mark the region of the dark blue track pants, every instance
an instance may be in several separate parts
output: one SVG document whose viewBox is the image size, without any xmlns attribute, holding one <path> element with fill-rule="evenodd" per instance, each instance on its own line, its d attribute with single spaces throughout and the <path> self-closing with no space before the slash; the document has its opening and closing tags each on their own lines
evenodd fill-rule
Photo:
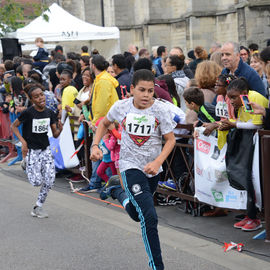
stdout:
<svg viewBox="0 0 270 270">
<path fill-rule="evenodd" d="M 149 178 L 141 171 L 137 169 L 129 169 L 122 173 L 122 178 L 126 193 L 130 201 L 134 207 L 129 207 L 129 211 L 138 212 L 136 213 L 130 213 L 129 212 L 130 216 L 138 215 L 141 224 L 142 236 L 144 243 L 146 251 L 149 257 L 149 266 L 154 270 L 163 270 L 164 266 L 162 260 L 161 251 L 157 227 L 158 223 L 158 219 L 154 205 L 153 196 L 158 184 L 159 179 L 159 175 Z"/>
</svg>

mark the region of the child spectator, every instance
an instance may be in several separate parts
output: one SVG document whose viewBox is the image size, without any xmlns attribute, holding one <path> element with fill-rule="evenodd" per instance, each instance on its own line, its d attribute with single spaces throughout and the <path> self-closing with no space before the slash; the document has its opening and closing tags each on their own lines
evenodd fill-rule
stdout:
<svg viewBox="0 0 270 270">
<path fill-rule="evenodd" d="M 57 65 L 56 70 L 56 72 L 55 73 L 59 81 L 59 84 L 56 85 L 54 89 L 54 93 L 58 101 L 61 102 L 62 98 L 62 87 L 60 83 L 60 78 L 61 74 L 64 70 L 68 70 L 71 74 L 71 78 L 73 74 L 73 70 L 72 67 L 65 62 L 61 62 Z"/>
<path fill-rule="evenodd" d="M 118 175 L 119 175 L 120 178 L 121 176 L 119 169 L 119 162 L 120 150 L 121 132 L 121 128 L 119 124 L 120 123 L 115 122 L 111 124 L 109 128 L 109 134 L 110 132 L 109 140 L 106 142 L 105 143 L 107 147 L 111 153 L 111 159 L 114 164 Z"/>
<path fill-rule="evenodd" d="M 16 77 L 12 77 L 11 79 L 11 83 L 10 88 L 12 95 L 13 99 L 10 103 L 9 109 L 11 122 L 12 123 L 19 117 L 22 112 L 26 109 L 25 104 L 27 98 L 23 91 L 22 81 L 20 78 Z M 20 144 L 16 144 L 15 146 L 17 151 L 17 155 L 13 160 L 8 163 L 8 167 L 23 159 L 22 156 L 21 146 Z M 22 126 L 20 126 L 18 130 L 22 135 Z M 16 140 L 18 140 L 15 133 L 14 138 Z"/>
<path fill-rule="evenodd" d="M 36 67 L 42 72 L 44 67 L 49 63 L 49 58 L 48 56 L 49 54 L 46 48 L 44 48 L 44 41 L 43 39 L 39 37 L 40 38 L 36 38 L 35 43 L 38 48 L 37 54 L 32 58 L 36 61 L 32 64 Z"/>
<path fill-rule="evenodd" d="M 112 173 L 112 175 L 117 175 L 117 172 L 115 167 L 115 163 L 112 161 L 111 156 L 111 152 L 109 148 L 108 149 L 110 138 L 114 136 L 108 131 L 101 140 L 99 146 L 102 151 L 103 155 L 102 161 L 98 167 L 97 171 L 97 175 L 103 180 L 107 183 L 109 179 L 109 177 L 106 173 L 106 171 L 109 167 L 111 169 Z M 96 123 L 96 127 L 98 127 L 98 125 L 103 118 L 102 116 Z M 114 150 L 112 143 L 111 144 L 111 149 Z"/>
<path fill-rule="evenodd" d="M 237 78 L 233 75 L 231 74 L 221 74 L 218 78 L 216 84 L 215 89 L 217 96 L 215 108 L 215 112 L 216 116 L 218 116 L 222 119 L 235 119 L 234 108 L 231 104 L 231 103 L 227 95 L 227 88 L 231 81 L 235 80 Z M 204 127 L 206 128 L 203 134 L 207 136 L 211 134 L 213 131 L 219 127 L 219 124 L 216 122 L 212 123 L 204 123 Z"/>
<path fill-rule="evenodd" d="M 72 113 L 74 110 L 74 105 L 75 107 L 74 101 L 78 94 L 78 93 L 77 89 L 73 86 L 71 86 L 72 76 L 71 72 L 68 70 L 63 70 L 60 76 L 60 81 L 62 97 L 62 110 L 66 110 L 68 113 Z"/>
<path fill-rule="evenodd" d="M 195 126 L 200 126 L 205 122 L 210 122 L 212 123 L 220 120 L 220 117 L 217 117 L 215 113 L 215 106 L 209 103 L 204 103 L 204 96 L 203 91 L 196 87 L 190 87 L 184 91 L 183 97 L 185 100 L 186 106 L 187 108 L 196 112 L 198 116 L 199 121 L 195 122 Z"/>
<path fill-rule="evenodd" d="M 257 92 L 250 90 L 247 81 L 242 77 L 235 80 L 230 83 L 227 89 L 227 94 L 229 98 L 232 105 L 237 113 L 236 114 L 236 121 L 231 121 L 227 119 L 221 121 L 220 130 L 238 129 L 239 130 L 254 130 L 258 129 L 262 127 L 262 117 L 259 115 L 255 115 L 250 113 L 246 111 L 242 104 L 241 100 L 240 95 L 248 95 L 249 102 L 253 102 L 265 108 L 269 107 L 268 106 L 268 100 L 263 96 Z M 255 197 L 254 188 L 251 179 L 244 179 L 248 196 L 247 201 L 247 216 L 242 220 L 234 224 L 234 227 L 241 229 L 244 231 L 253 231 L 258 229 L 262 227 L 261 222 L 257 217 L 257 212 L 255 204 Z M 245 171 L 246 170 L 251 168 L 245 167 Z M 237 169 L 240 170 L 242 165 Z M 236 143 L 240 145 L 240 141 Z M 247 147 L 251 147 L 248 144 Z M 226 159 L 228 156 L 226 153 Z M 227 158 L 226 163 L 227 165 Z"/>
<path fill-rule="evenodd" d="M 35 86 L 29 90 L 28 94 L 33 106 L 24 111 L 12 125 L 12 129 L 22 144 L 22 153 L 26 163 L 26 172 L 30 183 L 34 186 L 41 186 L 40 192 L 36 203 L 31 212 L 32 217 L 47 218 L 48 214 L 44 211 L 43 206 L 49 191 L 52 187 L 55 179 L 55 172 L 54 161 L 51 152 L 47 133 L 50 125 L 54 137 L 58 137 L 62 129 L 61 123 L 59 121 L 59 129 L 57 130 L 55 119 L 51 110 L 47 109 L 45 106 L 45 97 L 43 91 Z M 24 129 L 23 136 L 19 133 L 18 126 L 23 122 Z"/>
</svg>

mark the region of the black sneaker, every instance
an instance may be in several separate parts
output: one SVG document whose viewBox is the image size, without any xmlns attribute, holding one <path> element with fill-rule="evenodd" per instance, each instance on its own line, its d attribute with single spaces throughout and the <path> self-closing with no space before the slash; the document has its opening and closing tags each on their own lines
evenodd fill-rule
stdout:
<svg viewBox="0 0 270 270">
<path fill-rule="evenodd" d="M 108 181 L 104 187 L 102 189 L 100 193 L 100 197 L 102 200 L 106 200 L 107 198 L 111 196 L 111 191 L 116 188 L 121 187 L 120 179 L 118 175 L 113 175 L 115 176 L 110 177 Z"/>
</svg>

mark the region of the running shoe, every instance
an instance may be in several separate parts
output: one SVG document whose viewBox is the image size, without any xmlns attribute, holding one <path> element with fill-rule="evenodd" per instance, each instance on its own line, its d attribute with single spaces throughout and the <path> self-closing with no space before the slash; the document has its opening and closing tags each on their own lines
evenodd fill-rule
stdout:
<svg viewBox="0 0 270 270">
<path fill-rule="evenodd" d="M 245 217 L 245 218 L 238 222 L 234 224 L 234 228 L 242 229 L 242 227 L 244 227 L 248 221 L 252 220 L 248 218 L 248 216 Z"/>
<path fill-rule="evenodd" d="M 169 204 L 168 203 L 166 198 L 167 197 L 159 193 L 158 192 L 156 196 L 157 202 L 157 204 L 161 206 L 165 206 Z"/>
<path fill-rule="evenodd" d="M 25 172 L 26 168 L 26 162 L 24 158 L 21 162 L 21 167 Z"/>
<path fill-rule="evenodd" d="M 78 190 L 78 192 L 85 193 L 87 193 L 98 192 L 99 188 L 94 186 L 89 186 L 89 185 L 85 187 Z"/>
<path fill-rule="evenodd" d="M 164 187 L 170 190 L 176 191 L 177 190 L 176 187 L 175 182 L 173 180 L 169 179 L 165 182 L 164 181 L 163 187 Z"/>
<path fill-rule="evenodd" d="M 107 198 L 111 196 L 111 191 L 116 188 L 121 187 L 120 179 L 118 175 L 113 175 L 115 176 L 110 177 L 108 181 L 104 187 L 102 189 L 100 193 L 100 197 L 102 200 L 106 200 Z"/>
<path fill-rule="evenodd" d="M 260 219 L 249 219 L 248 221 L 242 228 L 243 231 L 254 231 L 260 229 L 262 226 Z"/>
<path fill-rule="evenodd" d="M 33 211 L 32 209 L 31 214 L 33 217 L 44 218 L 48 218 L 48 215 L 43 208 L 38 206 L 34 206 Z"/>
<path fill-rule="evenodd" d="M 158 186 L 163 187 L 163 184 L 166 182 L 162 181 L 158 181 Z"/>
<path fill-rule="evenodd" d="M 80 175 L 82 174 L 76 174 L 71 177 L 66 177 L 67 180 L 72 182 L 73 183 L 81 183 L 85 181 L 85 179 Z"/>
</svg>

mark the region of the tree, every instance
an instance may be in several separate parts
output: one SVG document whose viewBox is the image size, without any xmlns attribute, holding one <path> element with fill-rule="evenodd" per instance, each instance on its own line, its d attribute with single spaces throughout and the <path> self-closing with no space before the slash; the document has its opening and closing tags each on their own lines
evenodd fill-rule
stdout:
<svg viewBox="0 0 270 270">
<path fill-rule="evenodd" d="M 49 16 L 43 12 L 48 11 L 50 11 L 49 10 L 47 6 L 43 4 L 31 3 L 32 4 L 27 3 L 23 5 L 19 3 L 14 0 L 6 0 L 2 5 L 0 9 L 0 37 L 5 35 L 7 33 L 16 31 L 17 29 L 22 27 L 29 21 L 41 15 L 42 14 L 44 20 L 48 21 L 49 20 Z"/>
</svg>

